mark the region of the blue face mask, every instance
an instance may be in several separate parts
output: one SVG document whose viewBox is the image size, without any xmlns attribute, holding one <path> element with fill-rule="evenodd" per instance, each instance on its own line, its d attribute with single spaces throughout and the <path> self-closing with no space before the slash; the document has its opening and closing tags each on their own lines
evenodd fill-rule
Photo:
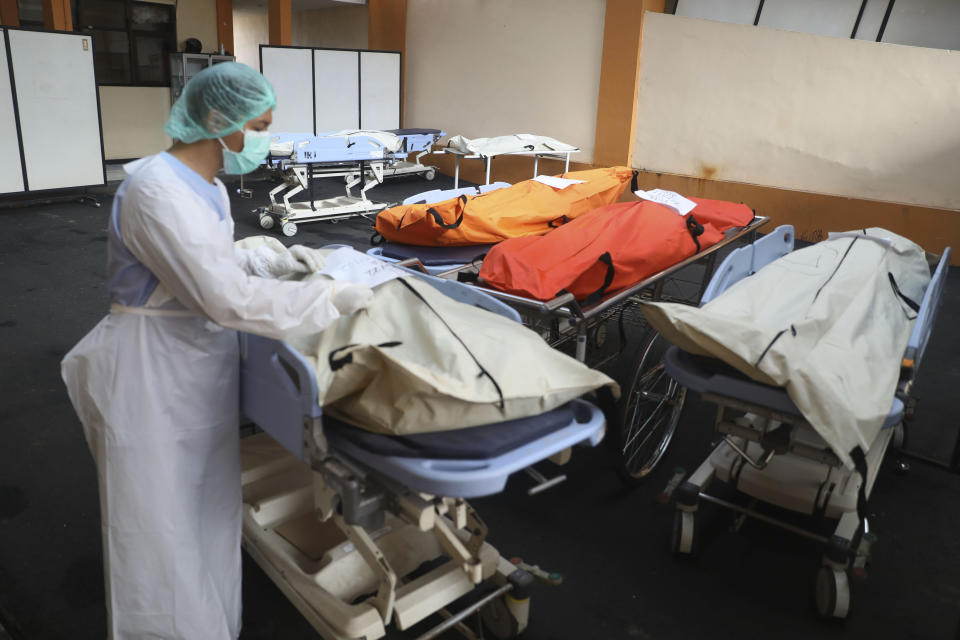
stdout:
<svg viewBox="0 0 960 640">
<path fill-rule="evenodd" d="M 265 131 L 262 132 L 243 130 L 243 147 L 241 151 L 237 152 L 230 150 L 220 137 L 218 139 L 223 147 L 223 166 L 225 174 L 240 175 L 249 173 L 259 166 L 269 153 L 270 141 L 269 133 Z"/>
</svg>

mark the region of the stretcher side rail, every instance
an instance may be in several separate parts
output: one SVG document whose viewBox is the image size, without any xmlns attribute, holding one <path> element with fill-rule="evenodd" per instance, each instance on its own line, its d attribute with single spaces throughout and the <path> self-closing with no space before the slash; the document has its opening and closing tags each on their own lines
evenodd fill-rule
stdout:
<svg viewBox="0 0 960 640">
<path fill-rule="evenodd" d="M 930 284 L 924 294 L 916 320 L 908 342 L 904 357 L 905 367 L 912 369 L 917 369 L 923 357 L 942 301 L 942 296 L 950 264 L 951 250 L 948 246 L 940 257 L 936 268 L 932 276 Z"/>
</svg>

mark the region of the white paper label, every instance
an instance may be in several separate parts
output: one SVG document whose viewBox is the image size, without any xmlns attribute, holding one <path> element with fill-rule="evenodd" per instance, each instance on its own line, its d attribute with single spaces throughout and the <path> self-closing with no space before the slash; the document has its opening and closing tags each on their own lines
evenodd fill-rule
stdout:
<svg viewBox="0 0 960 640">
<path fill-rule="evenodd" d="M 552 187 L 556 189 L 561 190 L 574 184 L 587 182 L 583 180 L 568 179 L 551 176 L 540 175 L 533 178 L 533 180 Z"/>
<path fill-rule="evenodd" d="M 673 210 L 680 215 L 685 215 L 696 207 L 696 203 L 674 192 L 661 189 L 656 189 L 648 191 L 638 190 L 634 192 L 639 198 L 661 204 Z"/>
<path fill-rule="evenodd" d="M 408 274 L 395 266 L 385 261 L 372 257 L 348 247 L 344 247 L 336 250 L 327 256 L 325 267 L 319 272 L 336 280 L 349 281 L 364 284 L 373 287 L 388 281 Z"/>
</svg>

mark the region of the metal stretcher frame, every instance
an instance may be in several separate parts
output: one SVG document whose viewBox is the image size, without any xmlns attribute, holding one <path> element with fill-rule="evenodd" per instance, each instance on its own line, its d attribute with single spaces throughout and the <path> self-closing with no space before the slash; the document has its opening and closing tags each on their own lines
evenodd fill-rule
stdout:
<svg viewBox="0 0 960 640">
<path fill-rule="evenodd" d="M 461 159 L 482 159 L 485 163 L 485 184 L 490 184 L 491 163 L 494 157 L 502 155 L 529 156 L 534 158 L 533 178 L 538 175 L 538 163 L 540 158 L 560 159 L 565 161 L 564 173 L 569 171 L 570 158 L 571 154 L 580 152 L 579 148 L 563 151 L 513 151 L 488 155 L 477 153 L 470 153 L 451 148 L 444 148 L 442 152 L 454 155 L 455 163 L 454 188 L 459 188 L 459 169 Z"/>
<path fill-rule="evenodd" d="M 528 325 L 544 334 L 551 346 L 559 347 L 575 339 L 575 358 L 587 364 L 588 335 L 594 331 L 600 331 L 606 321 L 633 304 L 638 298 L 698 304 L 711 278 L 718 252 L 733 243 L 754 240 L 758 230 L 769 222 L 769 217 L 757 216 L 748 226 L 729 230 L 722 241 L 625 289 L 609 294 L 594 305 L 583 307 L 568 293 L 547 302 L 507 293 L 483 286 L 482 281 L 475 284 L 486 293 L 518 310 Z M 666 452 L 677 426 L 685 397 L 685 390 L 663 373 L 663 357 L 667 344 L 656 332 L 650 331 L 644 338 L 630 382 L 623 388 L 617 419 L 611 428 L 618 454 L 618 472 L 627 484 L 642 482 L 655 468 Z M 704 262 L 704 276 L 694 300 L 664 296 L 664 285 L 670 277 L 686 267 L 700 261 Z M 437 274 L 438 277 L 456 279 L 461 273 L 476 273 L 480 268 L 475 264 L 465 264 Z M 597 369 L 621 355 L 617 353 L 590 364 Z M 421 264 L 417 267 L 428 273 L 428 268 Z"/>
<path fill-rule="evenodd" d="M 328 640 L 374 639 L 383 637 L 392 621 L 403 631 L 483 585 L 494 585 L 482 597 L 419 638 L 433 638 L 474 612 L 491 617 L 503 632 L 493 637 L 514 638 L 525 629 L 529 605 L 530 574 L 515 567 L 486 542 L 487 527 L 463 498 L 501 492 L 508 476 L 526 466 L 561 454 L 577 443 L 599 444 L 606 425 L 601 411 L 581 399 L 542 415 L 493 426 L 507 436 L 506 445 L 487 457 L 426 456 L 419 439 L 415 458 L 396 454 L 395 438 L 374 434 L 349 434 L 357 429 L 326 419 L 319 405 L 315 371 L 305 358 L 282 341 L 245 334 L 241 336 L 241 410 L 266 432 L 243 440 L 241 447 L 243 462 L 243 543 L 248 552 L 307 619 Z M 519 321 L 517 311 L 470 286 L 410 272 L 451 297 Z M 321 558 L 308 555 L 292 539 L 300 535 L 290 527 L 304 528 L 323 544 Z M 426 563 L 436 565 L 422 574 L 410 576 Z M 373 451 L 367 444 L 391 440 Z"/>
<path fill-rule="evenodd" d="M 365 192 L 384 181 L 384 169 L 408 157 L 404 147 L 392 152 L 377 138 L 360 135 L 356 136 L 373 144 L 373 149 L 357 144 L 357 140 L 351 141 L 340 136 L 303 134 L 275 134 L 274 138 L 295 143 L 290 156 L 269 155 L 265 161 L 268 167 L 280 170 L 284 182 L 270 191 L 271 204 L 254 210 L 263 229 L 272 229 L 278 222 L 283 235 L 294 236 L 298 229 L 297 224 L 324 220 L 333 221 L 358 215 L 366 216 L 386 208 L 389 204 L 370 201 Z M 329 177 L 345 177 L 346 195 L 319 200 L 314 198 L 314 180 Z M 306 189 L 311 198 L 304 202 L 290 202 L 291 198 Z M 352 188 L 364 181 L 359 197 L 353 195 Z M 275 199 L 286 189 L 280 203 Z M 423 136 L 418 134 L 414 137 L 418 140 Z"/>
<path fill-rule="evenodd" d="M 950 263 L 949 247 L 940 258 L 923 297 L 901 364 L 901 379 L 881 431 L 864 456 L 863 466 L 855 471 L 846 469 L 809 425 L 783 389 L 758 383 L 716 364 L 715 358 L 694 358 L 672 345 L 666 355 L 667 373 L 718 406 L 714 427 L 725 438 L 678 489 L 671 547 L 676 554 L 696 554 L 701 525 L 696 524 L 699 501 L 710 502 L 823 544 L 824 552 L 815 587 L 817 610 L 823 617 L 846 617 L 851 602 L 847 571 L 862 572 L 875 537 L 869 530 L 863 503 L 870 495 L 889 444 L 902 445 L 913 382 L 932 330 Z M 712 280 L 706 298 L 711 299 L 731 285 L 793 249 L 793 228 L 784 225 L 751 248 L 751 252 L 728 256 Z M 713 480 L 724 481 L 751 498 L 803 513 L 819 514 L 838 521 L 831 537 L 814 532 L 706 492 Z"/>
</svg>

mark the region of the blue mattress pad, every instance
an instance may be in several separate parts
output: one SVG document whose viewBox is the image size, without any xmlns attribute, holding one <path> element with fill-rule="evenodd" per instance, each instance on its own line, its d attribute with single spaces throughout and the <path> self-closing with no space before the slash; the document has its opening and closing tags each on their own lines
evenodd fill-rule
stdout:
<svg viewBox="0 0 960 640">
<path fill-rule="evenodd" d="M 382 248 L 382 256 L 398 260 L 417 258 L 426 266 L 435 265 L 467 264 L 485 256 L 489 249 L 495 245 L 490 244 L 470 246 L 444 246 L 440 247 L 411 245 L 392 243 L 385 243 Z"/>
<path fill-rule="evenodd" d="M 446 431 L 405 435 L 390 435 L 374 433 L 345 423 L 327 414 L 323 418 L 324 429 L 334 445 L 340 436 L 361 449 L 380 455 L 408 458 L 454 460 L 477 460 L 494 458 L 542 437 L 568 425 L 572 422 L 587 423 L 591 417 L 582 404 L 568 404 L 554 410 L 535 416 L 486 425 Z"/>
</svg>

